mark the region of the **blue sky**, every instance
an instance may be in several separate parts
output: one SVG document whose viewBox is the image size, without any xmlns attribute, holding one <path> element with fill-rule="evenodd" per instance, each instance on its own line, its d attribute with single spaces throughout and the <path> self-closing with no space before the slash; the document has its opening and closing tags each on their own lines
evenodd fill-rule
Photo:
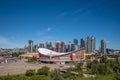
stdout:
<svg viewBox="0 0 120 80">
<path fill-rule="evenodd" d="M 8 48 L 23 47 L 27 44 L 29 39 L 33 40 L 35 45 L 43 41 L 49 41 L 47 40 L 54 42 L 57 40 L 64 41 L 67 43 L 70 39 L 72 42 L 74 37 L 79 39 L 84 38 L 84 39 L 88 36 L 92 36 L 96 37 L 96 47 L 98 48 L 100 44 L 100 39 L 105 39 L 107 42 L 107 47 L 110 48 L 116 49 L 120 49 L 120 0 L 0 0 L 0 48 Z"/>
</svg>

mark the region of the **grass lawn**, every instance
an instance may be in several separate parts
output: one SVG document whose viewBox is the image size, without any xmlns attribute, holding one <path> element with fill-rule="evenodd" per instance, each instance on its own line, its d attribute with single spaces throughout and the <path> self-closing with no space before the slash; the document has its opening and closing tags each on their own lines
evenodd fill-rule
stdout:
<svg viewBox="0 0 120 80">
<path fill-rule="evenodd" d="M 25 74 L 21 74 L 17 75 L 12 75 L 4 76 L 0 76 L 0 80 L 52 80 L 49 76 L 39 75 L 35 74 L 35 75 L 28 77 L 29 76 L 25 76 Z M 78 77 L 77 77 L 73 79 L 75 80 L 116 80 L 114 76 L 115 75 L 107 75 L 105 76 L 98 76 L 94 78 L 90 78 Z M 63 80 L 74 80 L 70 78 L 69 77 L 65 79 Z"/>
</svg>

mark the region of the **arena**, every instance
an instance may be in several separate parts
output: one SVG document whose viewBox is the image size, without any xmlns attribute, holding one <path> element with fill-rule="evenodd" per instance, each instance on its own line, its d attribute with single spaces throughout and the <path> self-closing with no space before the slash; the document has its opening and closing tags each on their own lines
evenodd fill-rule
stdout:
<svg viewBox="0 0 120 80">
<path fill-rule="evenodd" d="M 45 63 L 58 64 L 67 64 L 65 63 L 80 61 L 82 58 L 83 60 L 83 55 L 85 51 L 83 50 L 79 50 L 65 53 L 61 53 L 50 50 L 43 48 L 39 48 L 38 50 L 39 54 L 35 54 L 41 56 L 39 57 L 38 58 L 39 62 L 41 63 Z"/>
</svg>

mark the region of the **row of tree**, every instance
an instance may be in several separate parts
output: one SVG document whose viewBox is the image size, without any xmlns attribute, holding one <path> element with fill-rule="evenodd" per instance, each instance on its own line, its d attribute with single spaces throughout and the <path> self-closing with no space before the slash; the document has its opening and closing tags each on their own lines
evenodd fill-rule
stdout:
<svg viewBox="0 0 120 80">
<path fill-rule="evenodd" d="M 100 61 L 96 60 L 90 61 L 87 62 L 87 67 L 90 74 L 104 75 L 109 75 L 110 74 L 115 75 L 116 79 L 119 80 L 120 80 L 120 68 L 119 57 L 118 56 L 114 56 L 114 59 L 110 60 L 108 60 L 106 55 L 105 55 L 101 57 Z"/>
</svg>

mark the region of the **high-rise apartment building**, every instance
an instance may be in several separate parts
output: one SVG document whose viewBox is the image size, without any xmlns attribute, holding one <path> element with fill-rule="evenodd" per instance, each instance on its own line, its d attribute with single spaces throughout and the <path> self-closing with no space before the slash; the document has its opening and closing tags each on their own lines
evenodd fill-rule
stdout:
<svg viewBox="0 0 120 80">
<path fill-rule="evenodd" d="M 80 46 L 81 48 L 85 48 L 85 40 L 82 38 L 80 42 L 81 42 Z"/>
<path fill-rule="evenodd" d="M 61 42 L 60 41 L 56 41 L 55 44 L 55 50 L 58 52 L 62 51 L 61 50 Z"/>
<path fill-rule="evenodd" d="M 74 51 L 75 49 L 75 48 L 74 44 L 71 44 L 71 51 Z"/>
<path fill-rule="evenodd" d="M 91 51 L 92 53 L 95 49 L 95 37 L 92 36 L 91 39 Z"/>
<path fill-rule="evenodd" d="M 79 49 L 78 40 L 77 38 L 74 38 L 73 42 L 73 46 L 72 46 L 74 50 L 78 50 Z"/>
<path fill-rule="evenodd" d="M 85 44 L 85 49 L 87 53 L 89 53 L 94 52 L 95 48 L 95 37 L 88 36 L 86 39 Z"/>
<path fill-rule="evenodd" d="M 65 44 L 62 40 L 61 45 L 61 52 L 65 52 Z"/>
<path fill-rule="evenodd" d="M 36 52 L 38 52 L 38 45 L 34 45 L 33 51 Z"/>
<path fill-rule="evenodd" d="M 52 43 L 49 41 L 47 41 L 46 44 L 46 48 L 48 49 L 52 49 Z"/>
<path fill-rule="evenodd" d="M 33 42 L 34 41 L 30 40 L 28 42 L 28 49 L 29 53 L 32 53 L 33 51 Z"/>
<path fill-rule="evenodd" d="M 74 47 L 75 51 L 79 49 L 79 45 L 74 45 Z"/>
<path fill-rule="evenodd" d="M 101 49 L 100 49 L 102 54 L 106 54 L 106 41 L 105 40 L 101 40 Z"/>
<path fill-rule="evenodd" d="M 65 52 L 68 52 L 69 48 L 69 45 L 67 44 L 65 44 Z"/>
<path fill-rule="evenodd" d="M 42 43 L 41 41 L 39 47 L 41 48 L 45 48 L 44 44 L 43 40 Z"/>
<path fill-rule="evenodd" d="M 71 50 L 71 41 L 69 41 L 68 46 L 68 52 L 72 51 Z"/>
<path fill-rule="evenodd" d="M 73 41 L 75 45 L 78 45 L 78 39 L 76 38 L 75 37 Z"/>
</svg>

